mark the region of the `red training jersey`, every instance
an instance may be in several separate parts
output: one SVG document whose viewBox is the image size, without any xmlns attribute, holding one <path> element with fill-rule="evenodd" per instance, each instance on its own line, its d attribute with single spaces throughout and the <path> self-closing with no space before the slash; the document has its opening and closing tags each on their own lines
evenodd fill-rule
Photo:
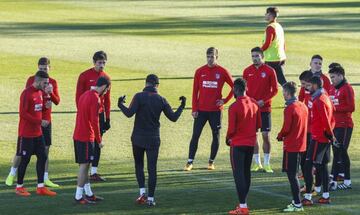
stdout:
<svg viewBox="0 0 360 215">
<path fill-rule="evenodd" d="M 196 70 L 194 78 L 193 86 L 192 107 L 192 112 L 203 111 L 218 111 L 223 109 L 223 106 L 216 106 L 217 100 L 222 99 L 222 90 L 225 82 L 232 88 L 233 84 L 232 77 L 228 71 L 224 68 L 219 65 L 215 65 L 214 67 L 209 67 L 208 65 L 204 65 Z M 233 95 L 232 90 L 224 100 L 224 104 L 230 100 Z"/>
<path fill-rule="evenodd" d="M 289 152 L 302 152 L 306 151 L 307 129 L 308 113 L 308 109 L 305 104 L 299 101 L 295 101 L 295 102 L 287 106 L 284 110 L 284 119 L 283 126 L 281 130 L 278 135 L 278 139 L 283 139 L 283 147 L 284 151 Z"/>
<path fill-rule="evenodd" d="M 247 83 L 247 87 L 246 94 L 257 101 L 262 100 L 264 101 L 264 106 L 259 108 L 261 112 L 271 112 L 271 106 L 272 98 L 276 95 L 278 91 L 277 78 L 274 69 L 269 66 L 263 63 L 258 69 L 255 65 L 251 65 L 243 71 L 243 77 Z"/>
<path fill-rule="evenodd" d="M 236 100 L 229 108 L 228 113 L 229 114 L 228 121 L 228 129 L 226 137 L 227 140 L 231 140 L 231 146 L 255 146 L 256 142 L 256 134 L 258 129 L 261 128 L 261 114 L 258 106 L 255 100 L 247 96 L 239 96 Z"/>
<path fill-rule="evenodd" d="M 76 105 L 78 109 L 78 103 L 81 95 L 86 91 L 91 89 L 91 87 L 96 86 L 96 83 L 99 77 L 104 76 L 108 79 L 110 80 L 110 76 L 106 73 L 103 71 L 97 71 L 93 68 L 91 68 L 81 73 L 78 79 L 76 91 Z M 110 97 L 110 88 L 105 95 L 100 97 L 101 100 L 100 113 L 105 111 L 106 119 L 110 119 L 110 112 L 111 108 Z"/>
<path fill-rule="evenodd" d="M 325 132 L 329 135 L 334 136 L 333 131 L 333 130 L 335 126 L 334 109 L 329 97 L 324 91 L 321 95 L 312 100 L 310 104 L 311 112 L 310 111 L 312 124 L 311 131 L 312 139 L 317 141 L 321 143 L 330 143 L 329 139 L 325 136 Z"/>
<path fill-rule="evenodd" d="M 99 124 L 99 111 L 101 103 L 100 98 L 98 94 L 95 90 L 88 90 L 80 96 L 78 103 L 78 109 L 76 119 L 76 123 L 73 138 L 75 140 L 83 142 L 92 142 L 96 141 L 97 143 L 101 143 L 101 138 Z"/>
<path fill-rule="evenodd" d="M 335 108 L 334 116 L 335 118 L 335 123 L 336 121 L 335 127 L 341 127 L 343 128 L 348 127 L 353 128 L 352 112 L 356 111 L 355 110 L 355 100 L 354 91 L 352 87 L 349 83 L 345 82 L 340 84 L 341 86 L 334 87 L 330 90 L 329 95 L 332 102 Z"/>
<path fill-rule="evenodd" d="M 19 119 L 18 136 L 27 138 L 38 137 L 42 135 L 41 125 L 42 119 L 42 113 L 43 101 L 42 94 L 41 90 L 36 89 L 34 86 L 31 86 L 25 89 L 24 89 L 20 97 L 19 112 Z"/>
<path fill-rule="evenodd" d="M 43 102 L 42 119 L 51 122 L 51 116 L 52 110 L 51 106 L 48 108 L 46 107 L 48 102 L 51 102 L 57 105 L 60 103 L 60 96 L 58 90 L 58 86 L 56 80 L 52 78 L 49 78 L 49 85 L 50 83 L 53 87 L 53 91 L 51 94 L 47 94 L 43 91 L 42 90 Z M 35 76 L 30 76 L 27 81 L 26 84 L 26 88 L 32 85 L 34 81 Z"/>
<path fill-rule="evenodd" d="M 309 113 L 310 113 L 309 103 L 311 99 L 311 95 L 309 91 L 305 90 L 305 88 L 303 87 L 301 87 L 298 98 L 300 102 L 302 102 L 307 106 L 308 110 Z M 308 114 L 308 123 L 307 128 L 309 134 L 311 131 L 311 119 L 310 114 Z"/>
</svg>

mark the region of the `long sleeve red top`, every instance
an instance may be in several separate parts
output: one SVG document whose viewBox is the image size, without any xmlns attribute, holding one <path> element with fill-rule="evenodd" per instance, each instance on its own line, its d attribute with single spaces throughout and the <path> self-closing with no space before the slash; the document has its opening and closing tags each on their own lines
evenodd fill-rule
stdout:
<svg viewBox="0 0 360 215">
<path fill-rule="evenodd" d="M 309 103 L 310 99 L 311 101 L 311 96 L 310 92 L 305 90 L 304 87 L 301 87 L 298 98 L 300 102 L 302 102 L 307 106 L 308 110 L 309 113 L 310 113 Z M 307 128 L 309 134 L 311 131 L 311 119 L 310 114 L 309 115 L 308 113 L 308 123 Z"/>
<path fill-rule="evenodd" d="M 92 142 L 96 141 L 97 143 L 101 143 L 101 138 L 99 124 L 99 111 L 101 103 L 100 98 L 98 94 L 95 90 L 88 90 L 80 96 L 78 103 L 78 109 L 76 119 L 76 123 L 73 138 L 75 140 L 83 142 Z"/>
<path fill-rule="evenodd" d="M 271 112 L 271 106 L 272 98 L 276 95 L 278 91 L 277 78 L 274 69 L 269 66 L 263 63 L 258 69 L 255 65 L 251 65 L 243 71 L 243 77 L 247 83 L 247 87 L 246 94 L 257 101 L 262 100 L 265 102 L 264 106 L 260 108 L 260 112 Z"/>
<path fill-rule="evenodd" d="M 58 105 L 60 102 L 60 97 L 56 80 L 52 78 L 49 78 L 49 85 L 50 83 L 53 87 L 53 91 L 51 94 L 47 94 L 43 91 L 42 90 L 43 100 L 43 104 L 42 119 L 45 120 L 52 122 L 51 121 L 51 117 L 52 109 L 51 107 L 47 108 L 46 105 L 47 102 L 50 101 L 56 105 Z M 32 85 L 34 81 L 35 76 L 30 76 L 27 81 L 26 84 L 26 88 Z"/>
<path fill-rule="evenodd" d="M 218 111 L 223 109 L 223 106 L 216 106 L 217 100 L 222 99 L 222 90 L 225 82 L 232 88 L 233 84 L 232 77 L 228 71 L 224 68 L 219 65 L 212 67 L 207 66 L 209 65 L 205 65 L 196 70 L 194 78 L 193 86 L 192 107 L 192 112 L 201 111 Z M 232 89 L 224 100 L 224 104 L 228 102 L 232 98 L 233 94 Z"/>
<path fill-rule="evenodd" d="M 354 91 L 352 87 L 349 83 L 345 82 L 344 82 L 340 84 L 341 86 L 334 87 L 330 90 L 329 95 L 332 102 L 335 108 L 334 116 L 335 118 L 335 123 L 336 121 L 335 127 L 348 127 L 352 128 L 353 126 L 352 114 L 355 110 L 355 100 Z"/>
<path fill-rule="evenodd" d="M 97 71 L 93 68 L 91 68 L 81 73 L 78 79 L 76 91 L 76 105 L 78 108 L 78 104 L 80 96 L 86 91 L 91 89 L 91 87 L 95 86 L 97 81 L 99 77 L 104 76 L 110 80 L 110 76 L 106 73 L 103 71 Z M 100 113 L 105 111 L 106 119 L 110 119 L 111 102 L 110 101 L 110 88 L 105 95 L 100 97 L 101 100 Z"/>
<path fill-rule="evenodd" d="M 255 100 L 247 96 L 242 96 L 237 98 L 235 102 L 231 105 L 228 111 L 229 114 L 228 119 L 228 128 L 226 138 L 227 140 L 231 140 L 231 146 L 255 146 L 256 142 L 256 134 L 258 129 L 261 128 L 261 116 L 258 105 Z"/>
<path fill-rule="evenodd" d="M 333 130 L 335 126 L 334 109 L 329 97 L 326 93 L 322 93 L 321 95 L 311 100 L 311 121 L 312 125 L 311 130 L 312 139 L 317 141 L 321 143 L 330 143 L 329 139 L 325 136 L 325 132 L 329 135 L 334 136 L 333 131 Z"/>
<path fill-rule="evenodd" d="M 28 138 L 37 137 L 42 135 L 41 125 L 42 119 L 42 111 L 43 103 L 42 92 L 34 87 L 30 86 L 23 91 L 20 97 L 19 112 L 19 121 L 18 134 L 20 137 L 24 137 Z"/>
<path fill-rule="evenodd" d="M 283 126 L 281 130 L 278 135 L 278 139 L 283 139 L 283 147 L 284 151 L 289 152 L 302 152 L 306 151 L 307 128 L 308 114 L 308 109 L 305 104 L 299 101 L 295 101 L 295 102 L 291 104 L 284 109 L 284 119 Z"/>
</svg>

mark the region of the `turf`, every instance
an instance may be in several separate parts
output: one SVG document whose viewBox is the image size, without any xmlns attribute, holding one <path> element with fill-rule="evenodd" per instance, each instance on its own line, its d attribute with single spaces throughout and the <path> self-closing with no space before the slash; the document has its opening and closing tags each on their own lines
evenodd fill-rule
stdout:
<svg viewBox="0 0 360 215">
<path fill-rule="evenodd" d="M 107 199 L 94 207 L 74 206 L 72 200 L 76 184 L 77 166 L 74 162 L 72 135 L 75 119 L 75 87 L 79 73 L 92 66 L 91 57 L 96 50 L 105 50 L 109 57 L 106 71 L 112 76 L 112 109 L 117 110 L 116 104 L 118 96 L 128 94 L 128 100 L 143 87 L 143 81 L 119 81 L 123 79 L 143 78 L 150 73 L 155 73 L 162 77 L 173 78 L 193 76 L 195 69 L 205 63 L 205 49 L 214 45 L 220 49 L 219 62 L 234 75 L 241 75 L 244 68 L 251 63 L 249 49 L 262 43 L 264 26 L 263 16 L 266 6 L 277 5 L 280 9 L 280 21 L 283 25 L 286 33 L 287 64 L 286 73 L 289 80 L 297 81 L 297 75 L 308 68 L 310 55 L 321 54 L 324 58 L 324 71 L 329 63 L 336 61 L 344 65 L 350 83 L 360 83 L 360 78 L 358 73 L 360 52 L 360 2 L 354 1 L 205 1 L 0 1 L 0 99 L 0 126 L 2 130 L 0 137 L 0 177 L 6 178 L 16 148 L 19 96 L 28 77 L 36 72 L 36 61 L 41 56 L 51 57 L 51 76 L 58 80 L 62 102 L 53 110 L 58 113 L 53 115 L 53 144 L 50 157 L 50 177 L 62 185 L 56 198 L 45 198 L 34 195 L 26 199 L 15 196 L 13 189 L 0 184 L 0 214 L 36 214 L 40 213 L 66 214 L 224 214 L 238 203 L 232 177 L 228 149 L 223 142 L 227 124 L 227 113 L 223 115 L 222 140 L 216 164 L 217 170 L 209 173 L 205 168 L 210 149 L 210 129 L 206 127 L 201 138 L 195 164 L 195 171 L 188 173 L 181 171 L 186 160 L 193 121 L 188 110 L 184 111 L 183 115 L 175 125 L 162 118 L 162 143 L 160 151 L 158 187 L 156 193 L 157 207 L 151 209 L 135 205 L 134 200 L 138 193 L 134 172 L 130 139 L 133 122 L 118 112 L 112 112 L 111 130 L 104 137 L 105 147 L 103 151 L 100 170 L 108 179 L 107 183 L 93 184 L 93 190 Z M 285 175 L 279 171 L 282 153 L 281 146 L 274 138 L 281 127 L 283 102 L 280 91 L 274 100 L 272 141 L 273 145 L 272 162 L 275 172 L 272 176 L 263 173 L 253 174 L 253 182 L 249 197 L 249 205 L 253 214 L 278 214 L 290 201 L 290 190 Z M 357 214 L 359 210 L 360 159 L 358 155 L 360 132 L 357 126 L 360 116 L 357 110 L 354 114 L 355 127 L 350 148 L 352 163 L 352 174 L 353 188 L 350 192 L 339 191 L 331 193 L 334 202 L 329 206 L 318 206 L 306 209 L 303 214 Z M 174 107 L 179 105 L 178 97 L 184 95 L 188 97 L 187 107 L 190 107 L 192 80 L 160 80 L 160 93 L 166 97 Z M 34 192 L 35 182 L 34 161 L 31 161 L 26 177 L 26 184 Z M 354 86 L 358 101 L 360 87 Z"/>
</svg>

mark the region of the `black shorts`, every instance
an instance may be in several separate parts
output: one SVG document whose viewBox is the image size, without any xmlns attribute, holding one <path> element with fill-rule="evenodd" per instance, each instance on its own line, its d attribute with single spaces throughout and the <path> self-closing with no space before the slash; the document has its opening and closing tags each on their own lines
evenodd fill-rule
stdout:
<svg viewBox="0 0 360 215">
<path fill-rule="evenodd" d="M 306 160 L 310 160 L 311 161 L 315 164 L 325 164 L 329 163 L 330 159 L 330 148 L 331 144 L 327 143 L 319 143 L 318 141 L 312 140 L 310 144 L 309 148 L 307 151 Z"/>
<path fill-rule="evenodd" d="M 261 124 L 262 122 L 261 128 L 261 132 L 270 132 L 271 130 L 271 112 L 261 112 Z"/>
<path fill-rule="evenodd" d="M 103 136 L 103 135 L 106 131 L 105 126 L 105 112 L 103 112 L 99 114 L 99 121 L 100 135 Z"/>
<path fill-rule="evenodd" d="M 75 161 L 75 162 L 81 164 L 86 163 L 90 163 L 94 158 L 94 151 L 95 143 L 87 142 L 83 142 L 74 140 Z"/>
<path fill-rule="evenodd" d="M 42 127 L 42 131 L 44 140 L 45 146 L 50 146 L 52 143 L 52 132 L 51 123 L 46 127 Z"/>
<path fill-rule="evenodd" d="M 28 138 L 24 137 L 18 137 L 17 144 L 16 156 L 21 156 L 37 154 L 42 151 L 44 152 L 45 150 L 45 146 L 43 138 L 43 136 L 39 136 L 39 137 Z"/>
<path fill-rule="evenodd" d="M 284 151 L 283 153 L 283 157 L 282 170 L 284 172 L 298 172 L 299 167 L 301 159 L 301 152 L 288 152 Z"/>
<path fill-rule="evenodd" d="M 284 73 L 285 69 L 284 71 L 285 59 L 284 61 L 272 62 L 265 62 L 265 64 L 269 65 L 271 67 L 275 70 L 278 82 L 281 86 L 285 84 L 287 82 L 284 74 L 285 72 Z"/>
</svg>

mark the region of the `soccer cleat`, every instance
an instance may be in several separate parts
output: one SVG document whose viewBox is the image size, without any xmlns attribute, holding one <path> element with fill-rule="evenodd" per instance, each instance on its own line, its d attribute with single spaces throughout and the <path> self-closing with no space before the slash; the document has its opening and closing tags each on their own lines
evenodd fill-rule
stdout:
<svg viewBox="0 0 360 215">
<path fill-rule="evenodd" d="M 248 215 L 249 213 L 249 209 L 247 208 L 241 208 L 238 206 L 237 205 L 236 209 L 229 211 L 228 214 L 233 215 Z"/>
<path fill-rule="evenodd" d="M 352 189 L 351 184 L 347 185 L 343 183 L 344 184 L 339 184 L 337 185 L 337 189 L 341 190 L 345 190 Z"/>
<path fill-rule="evenodd" d="M 253 167 L 251 169 L 252 172 L 257 172 L 263 169 L 262 165 L 260 164 L 255 164 L 257 163 L 253 164 Z"/>
<path fill-rule="evenodd" d="M 76 199 L 75 198 L 75 203 L 78 204 L 85 205 L 92 204 L 96 204 L 96 202 L 94 201 L 89 200 L 85 198 L 82 198 L 78 200 Z"/>
<path fill-rule="evenodd" d="M 309 199 L 304 198 L 301 202 L 303 206 L 312 206 L 313 205 L 313 201 L 311 200 L 307 200 Z"/>
<path fill-rule="evenodd" d="M 304 211 L 304 208 L 302 206 L 298 207 L 297 208 L 294 204 L 290 204 L 286 207 L 288 208 L 283 209 L 283 212 L 299 212 Z"/>
<path fill-rule="evenodd" d="M 105 199 L 102 197 L 94 195 L 90 196 L 85 195 L 85 199 L 89 201 L 96 202 L 102 201 Z"/>
<path fill-rule="evenodd" d="M 332 182 L 329 183 L 329 189 L 330 191 L 334 191 L 337 190 L 338 187 L 337 182 L 332 181 Z"/>
<path fill-rule="evenodd" d="M 5 184 L 8 186 L 12 186 L 14 181 L 15 176 L 12 176 L 10 173 L 6 179 Z"/>
<path fill-rule="evenodd" d="M 96 173 L 91 175 L 90 176 L 90 180 L 94 182 L 104 182 L 107 180 L 105 178 L 101 177 L 101 175 Z"/>
<path fill-rule="evenodd" d="M 54 183 L 48 179 L 46 180 L 44 180 L 44 182 L 45 186 L 53 188 L 56 188 L 61 187 L 59 185 Z"/>
<path fill-rule="evenodd" d="M 264 171 L 267 173 L 273 173 L 274 172 L 271 167 L 270 165 L 264 165 Z"/>
<path fill-rule="evenodd" d="M 57 194 L 56 192 L 52 191 L 45 187 L 37 187 L 36 193 L 39 195 L 46 196 L 56 196 Z"/>
<path fill-rule="evenodd" d="M 210 161 L 207 168 L 209 170 L 215 170 L 215 167 L 213 162 L 210 163 Z"/>
<path fill-rule="evenodd" d="M 338 175 L 336 179 L 336 181 L 340 182 L 344 181 L 344 177 L 340 175 Z"/>
<path fill-rule="evenodd" d="M 22 187 L 17 187 L 16 190 L 16 194 L 20 196 L 27 197 L 31 195 L 32 194 L 28 192 L 26 188 Z"/>
<path fill-rule="evenodd" d="M 331 200 L 330 202 L 330 198 L 324 198 L 322 197 L 318 199 L 317 202 L 319 204 L 330 204 Z"/>
<path fill-rule="evenodd" d="M 147 206 L 152 207 L 156 206 L 156 205 L 155 201 L 146 200 L 148 201 L 146 202 Z"/>
<path fill-rule="evenodd" d="M 147 198 L 145 194 L 140 195 L 138 198 L 137 198 L 135 202 L 138 204 L 145 204 L 147 202 Z"/>
<path fill-rule="evenodd" d="M 304 179 L 304 175 L 302 173 L 298 175 L 298 178 L 299 180 L 303 180 Z"/>
<path fill-rule="evenodd" d="M 191 163 L 187 163 L 184 168 L 184 171 L 191 171 L 193 168 L 193 164 Z"/>
</svg>

